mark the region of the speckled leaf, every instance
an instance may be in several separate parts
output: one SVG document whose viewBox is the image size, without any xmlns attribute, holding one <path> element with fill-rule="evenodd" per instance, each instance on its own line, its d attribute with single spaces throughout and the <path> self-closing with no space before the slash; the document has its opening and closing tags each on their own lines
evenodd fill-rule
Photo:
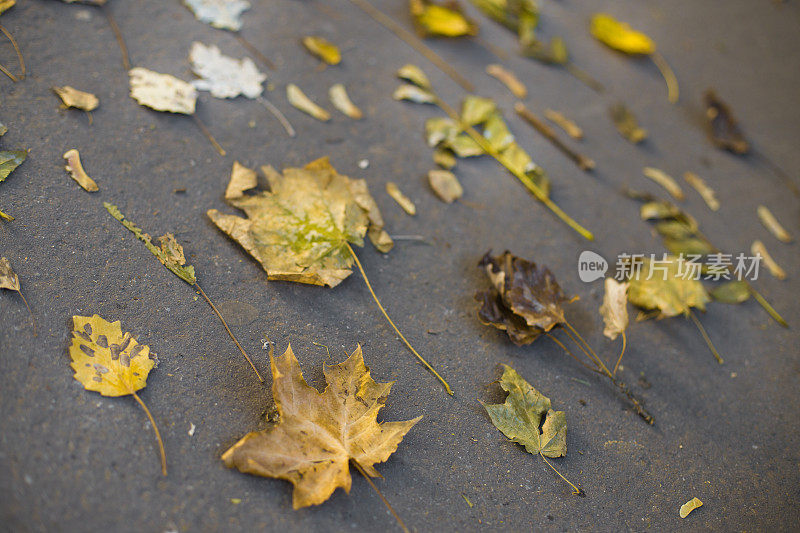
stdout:
<svg viewBox="0 0 800 533">
<path fill-rule="evenodd" d="M 96 109 L 99 105 L 99 99 L 93 94 L 75 89 L 70 86 L 59 87 L 55 86 L 53 90 L 61 100 L 64 108 L 77 108 L 88 112 Z"/>
<path fill-rule="evenodd" d="M 6 289 L 18 292 L 22 291 L 18 276 L 13 270 L 9 260 L 5 257 L 0 257 L 0 289 Z"/>
</svg>

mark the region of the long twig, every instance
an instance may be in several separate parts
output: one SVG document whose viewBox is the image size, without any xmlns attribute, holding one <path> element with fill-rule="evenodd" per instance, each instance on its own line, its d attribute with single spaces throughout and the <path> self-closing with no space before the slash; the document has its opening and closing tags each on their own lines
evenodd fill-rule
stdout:
<svg viewBox="0 0 800 533">
<path fill-rule="evenodd" d="M 219 318 L 229 335 L 241 352 L 259 379 L 263 384 L 264 380 L 260 374 L 252 361 L 244 349 L 231 331 L 227 323 L 217 308 L 196 281 L 193 286 L 196 288 Z"/>
<path fill-rule="evenodd" d="M 708 347 L 716 359 L 719 364 L 723 364 L 723 359 L 717 350 L 714 345 L 702 324 L 699 320 L 695 313 L 690 309 L 688 314 L 697 327 L 701 334 Z"/>
<path fill-rule="evenodd" d="M 205 125 L 199 118 L 196 114 L 192 114 L 191 116 L 199 129 L 221 156 L 225 156 L 226 152 L 213 136 L 210 131 Z"/>
<path fill-rule="evenodd" d="M 106 3 L 102 8 L 106 16 L 112 31 L 113 32 L 121 52 L 123 66 L 126 72 L 131 69 L 131 64 L 127 47 L 120 29 L 110 10 L 110 8 Z"/>
<path fill-rule="evenodd" d="M 8 77 L 14 82 L 15 82 L 19 81 L 17 77 L 12 74 L 6 67 L 1 64 L 0 65 L 0 71 Z"/>
<path fill-rule="evenodd" d="M 679 89 L 677 77 L 665 58 L 659 52 L 653 52 L 650 56 L 652 60 L 662 75 L 666 83 L 668 91 L 668 98 L 669 102 L 674 104 L 678 102 L 679 96 Z"/>
<path fill-rule="evenodd" d="M 453 391 L 447 382 L 414 348 L 400 331 L 389 316 L 382 304 L 375 293 L 360 261 L 355 252 L 349 243 L 345 241 L 345 244 L 350 252 L 360 272 L 371 295 L 385 318 L 390 324 L 401 340 L 412 353 L 443 385 L 448 394 L 453 395 Z"/>
<path fill-rule="evenodd" d="M 17 55 L 20 66 L 21 73 L 19 78 L 22 79 L 26 76 L 26 67 L 23 55 L 15 39 L 12 34 L 1 25 L 0 26 L 0 31 L 8 38 L 12 45 Z"/>
<path fill-rule="evenodd" d="M 550 468 L 563 480 L 572 487 L 574 495 L 579 495 L 577 496 L 585 497 L 585 493 L 571 482 L 556 469 L 545 457 L 540 451 L 539 455 Z"/>
<path fill-rule="evenodd" d="M 391 513 L 405 533 L 409 533 L 409 530 L 397 513 L 388 501 L 374 483 L 369 475 L 365 471 L 361 465 L 355 459 L 351 459 L 351 462 L 367 481 L 380 498 L 384 504 Z"/>
<path fill-rule="evenodd" d="M 267 99 L 260 95 L 256 100 L 267 109 L 282 125 L 290 137 L 296 137 L 296 132 L 292 125 L 282 112 L 273 104 Z"/>
<path fill-rule="evenodd" d="M 162 439 L 160 433 L 153 417 L 148 408 L 135 391 L 130 392 L 133 397 L 138 403 L 144 411 L 150 422 L 153 428 L 158 445 L 161 459 L 162 473 L 165 477 L 167 474 L 167 468 L 165 451 Z"/>
<path fill-rule="evenodd" d="M 577 152 L 563 142 L 557 135 L 553 129 L 537 116 L 521 102 L 517 102 L 514 107 L 515 111 L 521 117 L 543 136 L 547 139 L 566 156 L 578 165 L 579 168 L 585 171 L 590 171 L 595 168 L 595 161 Z"/>
<path fill-rule="evenodd" d="M 376 21 L 385 27 L 413 48 L 424 57 L 452 79 L 468 92 L 473 92 L 474 88 L 473 84 L 463 76 L 449 63 L 442 58 L 422 42 L 418 37 L 376 8 L 366 0 L 349 0 Z"/>
</svg>

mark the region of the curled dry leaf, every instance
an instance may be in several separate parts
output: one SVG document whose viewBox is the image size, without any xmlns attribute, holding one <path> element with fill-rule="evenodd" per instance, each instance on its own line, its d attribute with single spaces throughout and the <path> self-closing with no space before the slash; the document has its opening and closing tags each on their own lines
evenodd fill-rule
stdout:
<svg viewBox="0 0 800 533">
<path fill-rule="evenodd" d="M 455 175 L 451 172 L 447 170 L 432 170 L 428 172 L 428 178 L 429 184 L 439 199 L 446 203 L 451 203 L 463 196 L 463 188 Z"/>
<path fill-rule="evenodd" d="M 611 118 L 616 128 L 621 135 L 632 143 L 637 144 L 646 139 L 648 134 L 647 130 L 640 127 L 634 114 L 622 103 L 618 103 L 609 108 Z"/>
<path fill-rule="evenodd" d="M 197 96 L 197 91 L 192 85 L 173 76 L 159 73 L 140 67 L 135 67 L 129 71 L 130 81 L 130 95 L 141 105 L 146 106 L 158 111 L 192 115 L 195 111 Z"/>
<path fill-rule="evenodd" d="M 670 176 L 660 169 L 652 167 L 646 167 L 642 170 L 644 175 L 661 186 L 673 197 L 678 200 L 683 200 L 685 197 L 683 191 L 677 182 Z"/>
<path fill-rule="evenodd" d="M 52 88 L 61 100 L 64 108 L 77 108 L 89 112 L 95 110 L 99 105 L 99 99 L 93 94 L 75 89 L 70 86 L 60 87 L 56 86 Z"/>
<path fill-rule="evenodd" d="M 695 497 L 689 501 L 681 506 L 680 511 L 679 509 L 679 514 L 682 519 L 687 517 L 692 511 L 702 506 L 703 502 Z"/>
<path fill-rule="evenodd" d="M 238 59 L 222 54 L 217 46 L 213 45 L 208 46 L 198 42 L 194 42 L 190 50 L 189 59 L 194 73 L 201 78 L 190 83 L 197 89 L 210 92 L 215 98 L 233 98 L 242 95 L 250 99 L 258 98 L 263 92 L 263 83 L 267 78 L 266 74 L 260 72 L 253 61 L 249 58 Z"/>
<path fill-rule="evenodd" d="M 272 393 L 280 421 L 264 430 L 247 434 L 222 455 L 225 465 L 245 473 L 288 480 L 294 485 L 293 509 L 324 503 L 339 486 L 349 493 L 351 485 L 349 462 L 354 460 L 371 478 L 380 476 L 374 465 L 388 460 L 406 434 L 422 417 L 400 422 L 377 422 L 377 416 L 391 390 L 392 383 L 376 383 L 364 363 L 360 345 L 345 361 L 337 365 L 323 365 L 327 386 L 322 393 L 307 384 L 291 347 L 281 357 L 270 356 L 273 379 Z"/>
<path fill-rule="evenodd" d="M 786 243 L 790 243 L 793 239 L 791 235 L 780 223 L 777 219 L 767 207 L 763 205 L 759 205 L 757 208 L 757 215 L 762 224 L 780 241 Z"/>
<path fill-rule="evenodd" d="M 684 180 L 688 183 L 697 191 L 709 208 L 713 211 L 719 210 L 720 205 L 715 192 L 705 181 L 705 180 L 693 172 L 688 171 L 684 173 Z"/>
<path fill-rule="evenodd" d="M 645 258 L 642 262 L 638 275 L 632 276 L 629 281 L 628 298 L 632 304 L 643 309 L 658 311 L 658 318 L 669 317 L 680 315 L 689 316 L 693 307 L 704 311 L 706 303 L 710 301 L 708 294 L 702 284 L 696 279 L 685 275 L 677 258 L 671 256 L 668 260 L 659 262 L 651 265 L 651 261 Z"/>
<path fill-rule="evenodd" d="M 363 112 L 351 101 L 344 85 L 342 84 L 335 84 L 329 88 L 329 97 L 334 107 L 343 114 L 353 119 L 358 120 L 363 118 Z"/>
<path fill-rule="evenodd" d="M 575 122 L 568 118 L 561 112 L 550 109 L 546 109 L 544 112 L 544 117 L 557 125 L 568 135 L 574 139 L 579 140 L 583 139 L 583 130 Z"/>
<path fill-rule="evenodd" d="M 334 287 L 352 273 L 353 258 L 348 243 L 363 245 L 363 239 L 369 228 L 369 236 L 376 248 L 387 253 L 394 243 L 383 228 L 383 219 L 363 180 L 354 180 L 338 173 L 326 157 L 299 168 L 286 168 L 282 175 L 269 166 L 261 167 L 270 185 L 271 191 L 261 191 L 254 195 L 245 195 L 239 185 L 232 190 L 240 190 L 240 196 L 226 195 L 226 201 L 232 206 L 245 211 L 247 218 L 224 214 L 215 209 L 209 210 L 207 214 L 220 229 L 238 243 L 263 266 L 270 280 L 282 280 Z"/>
<path fill-rule="evenodd" d="M 393 99 L 400 101 L 400 99 L 422 104 L 434 104 L 437 100 L 434 94 L 423 88 L 412 84 L 404 83 L 395 90 L 393 94 Z"/>
<path fill-rule="evenodd" d="M 703 99 L 706 110 L 706 117 L 708 122 L 709 134 L 710 140 L 718 147 L 730 151 L 737 154 L 744 154 L 748 152 L 750 147 L 730 109 L 717 95 L 712 89 L 707 89 L 703 95 Z"/>
<path fill-rule="evenodd" d="M 166 476 L 166 461 L 162 442 L 154 420 L 148 409 L 136 393 L 145 387 L 148 375 L 158 362 L 156 356 L 150 352 L 149 347 L 141 344 L 128 332 L 122 333 L 120 321 L 108 322 L 96 314 L 91 317 L 73 316 L 72 342 L 68 350 L 75 379 L 81 383 L 87 390 L 97 392 L 104 396 L 113 397 L 132 395 L 144 410 L 154 428 L 161 452 L 162 472 Z"/>
<path fill-rule="evenodd" d="M 239 31 L 242 25 L 241 14 L 250 8 L 250 2 L 243 0 L 183 0 L 183 2 L 194 14 L 197 19 L 216 28 L 234 31 Z"/>
<path fill-rule="evenodd" d="M 322 37 L 316 36 L 307 36 L 302 39 L 302 43 L 309 52 L 324 62 L 330 65 L 338 65 L 341 61 L 341 53 L 338 47 Z"/>
<path fill-rule="evenodd" d="M 515 256 L 506 250 L 501 256 L 492 257 L 489 251 L 478 265 L 484 268 L 492 284 L 490 288 L 476 293 L 475 299 L 483 304 L 478 313 L 481 323 L 506 331 L 512 341 L 518 345 L 529 344 L 540 336 L 565 322 L 563 304 L 575 301 L 577 297 L 569 298 L 565 295 L 549 269 Z"/>
<path fill-rule="evenodd" d="M 786 271 L 781 267 L 777 263 L 768 252 L 762 241 L 756 239 L 751 246 L 751 253 L 755 256 L 760 256 L 763 263 L 767 268 L 772 276 L 780 280 L 784 280 L 787 276 Z"/>
<path fill-rule="evenodd" d="M 86 174 L 81 164 L 79 152 L 75 149 L 71 149 L 64 154 L 63 156 L 67 163 L 65 167 L 66 170 L 70 175 L 82 188 L 88 192 L 95 192 L 99 190 L 99 188 L 94 180 Z"/>
<path fill-rule="evenodd" d="M 423 37 L 431 36 L 454 37 L 477 35 L 479 26 L 464 15 L 462 7 L 456 0 L 449 0 L 439 3 L 428 0 L 409 0 L 410 11 L 418 34 Z"/>
<path fill-rule="evenodd" d="M 486 67 L 487 74 L 495 78 L 505 85 L 515 97 L 522 99 L 526 98 L 528 93 L 526 86 L 522 83 L 514 73 L 499 64 L 491 64 Z"/>
<path fill-rule="evenodd" d="M 396 72 L 397 77 L 423 89 L 431 89 L 432 86 L 427 76 L 421 68 L 412 64 L 406 64 Z"/>
<path fill-rule="evenodd" d="M 399 188 L 394 182 L 387 182 L 386 187 L 387 192 L 400 206 L 406 213 L 412 216 L 416 215 L 416 206 Z"/>
<path fill-rule="evenodd" d="M 287 97 L 291 105 L 309 115 L 321 121 L 326 121 L 330 120 L 331 116 L 329 112 L 319 106 L 308 98 L 298 86 L 294 84 L 289 84 L 286 89 L 287 93 Z"/>
<path fill-rule="evenodd" d="M 625 331 L 628 325 L 627 294 L 629 282 L 620 282 L 610 277 L 605 279 L 604 285 L 605 291 L 603 302 L 600 308 L 600 313 L 604 320 L 604 329 L 603 334 L 610 339 L 613 340 Z"/>
</svg>

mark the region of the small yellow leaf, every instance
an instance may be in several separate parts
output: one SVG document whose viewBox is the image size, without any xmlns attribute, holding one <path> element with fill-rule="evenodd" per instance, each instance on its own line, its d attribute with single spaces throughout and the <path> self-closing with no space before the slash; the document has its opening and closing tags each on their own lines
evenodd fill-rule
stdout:
<svg viewBox="0 0 800 533">
<path fill-rule="evenodd" d="M 465 16 L 459 4 L 452 0 L 442 4 L 437 4 L 427 0 L 410 0 L 410 10 L 413 17 L 417 31 L 422 37 L 429 36 L 456 37 L 478 34 L 477 25 Z"/>
<path fill-rule="evenodd" d="M 421 87 L 407 83 L 404 83 L 395 90 L 393 94 L 393 99 L 398 100 L 407 100 L 416 103 L 427 104 L 436 102 L 436 98 L 434 94 L 427 90 Z"/>
<path fill-rule="evenodd" d="M 19 292 L 22 289 L 17 275 L 12 268 L 9 260 L 5 257 L 0 257 L 0 288 Z"/>
<path fill-rule="evenodd" d="M 653 40 L 645 34 L 638 31 L 634 30 L 626 23 L 618 21 L 608 14 L 604 13 L 598 13 L 593 16 L 591 23 L 591 34 L 602 43 L 616 50 L 629 54 L 634 54 L 649 55 L 655 52 L 656 46 Z"/>
<path fill-rule="evenodd" d="M 321 60 L 330 65 L 338 65 L 341 61 L 341 53 L 338 47 L 331 43 L 323 37 L 315 36 L 307 36 L 302 39 L 302 43 L 309 52 L 317 57 Z"/>
<path fill-rule="evenodd" d="M 670 176 L 660 169 L 652 167 L 646 167 L 642 170 L 644 175 L 664 188 L 673 197 L 678 200 L 683 200 L 685 197 L 683 191 L 677 182 Z"/>
<path fill-rule="evenodd" d="M 68 108 L 71 107 L 80 109 L 88 112 L 96 109 L 99 105 L 99 99 L 93 94 L 75 89 L 69 86 L 60 87 L 56 86 L 52 88 L 62 101 L 64 106 Z"/>
<path fill-rule="evenodd" d="M 398 78 L 409 82 L 423 89 L 430 89 L 432 86 L 427 76 L 421 68 L 412 64 L 406 64 L 398 70 L 396 74 Z"/>
<path fill-rule="evenodd" d="M 583 138 L 583 130 L 572 120 L 568 118 L 561 112 L 550 109 L 546 109 L 544 115 L 547 119 L 559 126 L 567 134 L 574 139 L 579 140 Z"/>
<path fill-rule="evenodd" d="M 63 156 L 67 163 L 65 167 L 66 170 L 71 176 L 82 188 L 88 192 L 95 192 L 99 190 L 99 188 L 94 180 L 86 174 L 81 164 L 79 152 L 75 149 L 71 149 L 64 154 Z"/>
<path fill-rule="evenodd" d="M 702 506 L 703 502 L 695 497 L 689 501 L 681 506 L 679 514 L 682 519 L 687 517 L 692 511 Z"/>
<path fill-rule="evenodd" d="M 302 90 L 296 84 L 289 84 L 287 87 L 287 97 L 291 105 L 311 116 L 321 121 L 326 121 L 330 120 L 331 116 L 329 112 L 319 106 L 308 98 Z"/>
<path fill-rule="evenodd" d="M 412 216 L 416 215 L 416 206 L 399 188 L 394 182 L 388 182 L 386 185 L 386 191 L 401 207 L 408 214 Z"/>
<path fill-rule="evenodd" d="M 335 84 L 329 88 L 329 97 L 334 107 L 342 113 L 351 118 L 357 120 L 363 118 L 363 113 L 350 99 L 343 84 Z"/>
</svg>

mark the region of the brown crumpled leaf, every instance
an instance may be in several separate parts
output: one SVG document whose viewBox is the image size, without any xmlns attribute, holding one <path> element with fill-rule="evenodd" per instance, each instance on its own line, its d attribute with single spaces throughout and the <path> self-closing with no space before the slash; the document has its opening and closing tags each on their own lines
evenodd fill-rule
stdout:
<svg viewBox="0 0 800 533">
<path fill-rule="evenodd" d="M 392 383 L 376 383 L 364 363 L 360 345 L 345 361 L 337 365 L 323 365 L 327 386 L 322 393 L 307 384 L 291 347 L 281 357 L 270 356 L 273 379 L 272 392 L 280 421 L 264 430 L 247 434 L 221 456 L 226 466 L 251 474 L 288 480 L 294 485 L 293 509 L 324 503 L 339 486 L 349 493 L 352 481 L 348 462 L 355 461 L 370 477 L 380 477 L 374 465 L 388 460 L 406 434 L 422 417 L 406 421 L 378 423 L 377 416 L 389 395 Z"/>
<path fill-rule="evenodd" d="M 83 110 L 87 112 L 92 111 L 99 106 L 99 99 L 93 94 L 75 89 L 70 86 L 61 87 L 55 86 L 51 89 L 58 95 L 62 102 L 64 108 L 75 108 Z"/>
<path fill-rule="evenodd" d="M 749 150 L 749 144 L 738 125 L 729 107 L 719 98 L 714 90 L 708 88 L 703 96 L 704 104 L 706 108 L 706 117 L 708 121 L 709 132 L 709 136 L 714 145 L 737 154 L 746 154 Z"/>
<path fill-rule="evenodd" d="M 95 192 L 99 190 L 99 187 L 93 179 L 87 175 L 82 166 L 79 153 L 76 149 L 69 149 L 63 156 L 67 163 L 65 167 L 66 170 L 70 175 L 82 188 L 88 192 Z"/>
<path fill-rule="evenodd" d="M 282 175 L 270 166 L 261 167 L 270 185 L 271 191 L 260 191 L 253 195 L 244 195 L 245 185 L 254 184 L 253 175 L 235 167 L 226 195 L 227 204 L 245 211 L 247 218 L 224 214 L 214 208 L 206 213 L 220 229 L 238 243 L 254 258 L 259 261 L 271 280 L 282 280 L 334 287 L 350 275 L 353 258 L 348 247 L 348 242 L 362 247 L 366 233 L 379 251 L 387 252 L 393 247 L 393 240 L 383 228 L 384 224 L 381 214 L 364 180 L 355 180 L 338 173 L 326 157 L 310 163 L 302 168 L 286 168 Z"/>
<path fill-rule="evenodd" d="M 478 265 L 484 267 L 492 284 L 491 288 L 476 293 L 475 299 L 483 304 L 478 313 L 480 320 L 485 324 L 506 331 L 513 342 L 518 345 L 529 344 L 541 335 L 548 332 L 565 321 L 562 304 L 574 302 L 578 297 L 569 298 L 565 295 L 549 269 L 515 256 L 506 250 L 501 256 L 492 257 L 488 251 Z"/>
</svg>

